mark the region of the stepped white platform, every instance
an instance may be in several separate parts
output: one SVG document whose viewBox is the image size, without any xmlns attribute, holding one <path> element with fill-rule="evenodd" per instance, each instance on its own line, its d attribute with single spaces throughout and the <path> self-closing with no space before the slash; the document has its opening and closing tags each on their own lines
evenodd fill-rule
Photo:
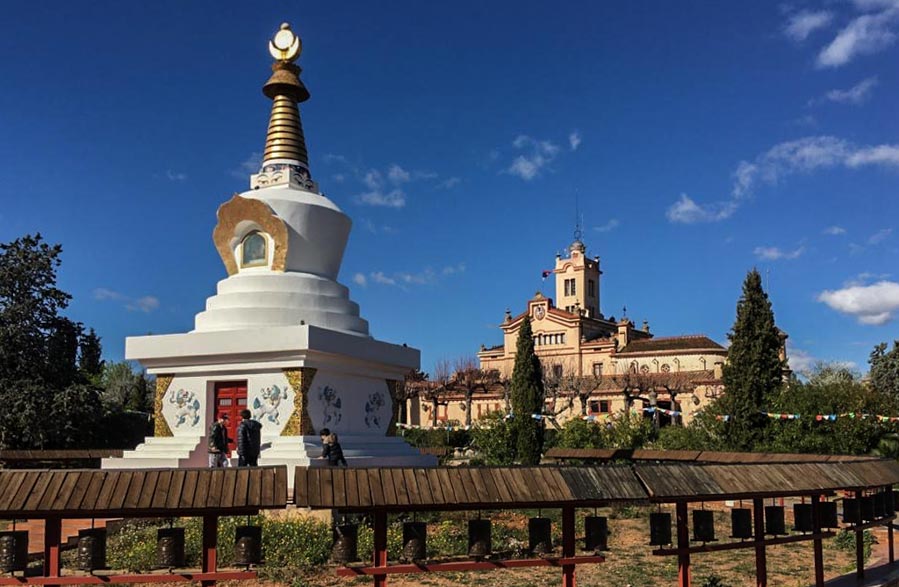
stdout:
<svg viewBox="0 0 899 587">
<path fill-rule="evenodd" d="M 133 450 L 124 452 L 122 458 L 108 458 L 102 460 L 103 468 L 114 469 L 172 468 L 199 467 L 208 465 L 207 448 L 201 436 L 176 436 L 172 437 L 148 437 Z"/>
</svg>

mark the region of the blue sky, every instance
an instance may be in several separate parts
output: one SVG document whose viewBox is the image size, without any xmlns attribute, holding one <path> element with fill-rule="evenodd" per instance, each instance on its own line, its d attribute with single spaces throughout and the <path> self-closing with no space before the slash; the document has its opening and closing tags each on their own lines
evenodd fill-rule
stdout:
<svg viewBox="0 0 899 587">
<path fill-rule="evenodd" d="M 743 276 L 755 265 L 767 276 L 779 325 L 789 333 L 797 367 L 816 359 L 850 361 L 863 370 L 872 345 L 899 335 L 899 1 L 859 0 L 825 3 L 505 2 L 298 2 L 5 3 L 0 28 L 0 194 L 0 241 L 37 231 L 65 248 L 60 284 L 74 295 L 68 314 L 100 331 L 107 359 L 122 358 L 125 336 L 187 331 L 225 273 L 211 240 L 217 206 L 248 186 L 249 168 L 262 149 L 270 102 L 260 94 L 270 64 L 266 41 L 285 19 L 303 37 L 302 74 L 313 98 L 301 108 L 313 173 L 325 193 L 355 220 L 341 275 L 378 338 L 421 348 L 423 369 L 501 341 L 498 325 L 507 307 L 517 314 L 541 284 L 540 273 L 571 240 L 579 200 L 588 252 L 603 258 L 602 311 L 648 321 L 657 335 L 705 333 L 722 342 L 732 323 Z"/>
</svg>

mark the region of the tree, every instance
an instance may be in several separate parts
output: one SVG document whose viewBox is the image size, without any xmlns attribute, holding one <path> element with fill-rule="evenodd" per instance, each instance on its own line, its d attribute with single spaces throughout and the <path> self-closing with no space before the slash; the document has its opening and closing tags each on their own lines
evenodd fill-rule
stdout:
<svg viewBox="0 0 899 587">
<path fill-rule="evenodd" d="M 101 340 L 92 327 L 85 333 L 83 333 L 79 342 L 79 351 L 78 366 L 83 376 L 88 380 L 96 384 L 99 380 L 103 373 L 105 362 L 102 358 L 102 351 Z"/>
<path fill-rule="evenodd" d="M 472 423 L 472 404 L 475 393 L 479 392 L 486 392 L 490 385 L 499 381 L 499 373 L 494 370 L 481 370 L 476 359 L 472 357 L 462 357 L 456 361 L 454 374 L 450 383 L 450 389 L 462 391 L 465 398 L 465 426 L 470 427 Z"/>
<path fill-rule="evenodd" d="M 106 363 L 100 378 L 101 396 L 103 403 L 109 411 L 126 411 L 151 412 L 153 405 L 154 386 L 143 371 L 135 371 L 132 363 L 126 361 Z"/>
<path fill-rule="evenodd" d="M 411 369 L 404 377 L 403 384 L 399 390 L 396 399 L 399 403 L 397 421 L 401 423 L 408 424 L 407 419 L 407 404 L 408 400 L 420 396 L 426 390 L 429 375 L 419 369 Z"/>
<path fill-rule="evenodd" d="M 893 342 L 893 349 L 887 352 L 887 343 L 882 343 L 876 346 L 870 355 L 869 360 L 871 386 L 880 393 L 899 399 L 899 340 Z"/>
<path fill-rule="evenodd" d="M 578 397 L 580 408 L 580 415 L 586 417 L 589 399 L 602 383 L 601 377 L 596 375 L 586 375 L 568 374 L 563 381 L 563 389 L 572 393 L 572 402 L 574 397 Z"/>
<path fill-rule="evenodd" d="M 724 432 L 726 446 L 732 450 L 750 450 L 762 440 L 769 419 L 760 413 L 771 400 L 775 398 L 782 384 L 784 364 L 780 357 L 781 341 L 769 299 L 762 287 L 761 275 L 754 269 L 748 273 L 743 285 L 743 294 L 738 302 L 736 319 L 728 338 L 731 344 L 728 350 L 728 360 L 723 369 L 724 396 L 718 401 L 718 408 L 731 416 Z"/>
<path fill-rule="evenodd" d="M 438 424 L 438 409 L 441 404 L 441 398 L 443 394 L 447 392 L 451 379 L 451 373 L 450 364 L 447 359 L 440 359 L 435 363 L 434 374 L 432 385 L 427 386 L 424 396 L 431 404 L 431 427 L 436 428 Z"/>
<path fill-rule="evenodd" d="M 513 420 L 513 434 L 516 440 L 516 458 L 521 464 L 536 465 L 540 461 L 542 445 L 542 422 L 534 420 L 531 415 L 542 413 L 545 394 L 543 386 L 541 365 L 535 353 L 533 335 L 530 318 L 526 316 L 519 331 L 516 349 L 516 354 L 510 386 Z"/>
</svg>

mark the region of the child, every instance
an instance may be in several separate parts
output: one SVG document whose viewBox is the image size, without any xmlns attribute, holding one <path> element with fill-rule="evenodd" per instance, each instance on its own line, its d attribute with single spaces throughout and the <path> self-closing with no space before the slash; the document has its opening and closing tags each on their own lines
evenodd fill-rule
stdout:
<svg viewBox="0 0 899 587">
<path fill-rule="evenodd" d="M 329 466 L 338 466 L 340 465 L 347 466 L 347 462 L 343 454 L 342 448 L 335 433 L 329 434 L 325 443 L 323 446 L 323 450 L 321 458 L 327 458 Z"/>
</svg>

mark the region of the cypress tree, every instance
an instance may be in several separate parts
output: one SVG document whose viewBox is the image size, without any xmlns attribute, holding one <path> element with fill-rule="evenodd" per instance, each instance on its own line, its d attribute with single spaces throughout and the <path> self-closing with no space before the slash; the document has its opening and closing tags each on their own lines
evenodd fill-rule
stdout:
<svg viewBox="0 0 899 587">
<path fill-rule="evenodd" d="M 728 337 L 731 343 L 728 352 L 728 359 L 723 369 L 724 395 L 721 400 L 721 408 L 732 417 L 725 427 L 724 441 L 727 447 L 733 450 L 752 450 L 762 439 L 769 419 L 760 413 L 776 395 L 782 385 L 784 364 L 780 357 L 781 340 L 769 299 L 762 286 L 761 275 L 754 269 L 748 273 L 743 285 L 743 294 L 738 302 L 736 320 Z"/>
<path fill-rule="evenodd" d="M 515 448 L 518 462 L 528 465 L 535 465 L 539 463 L 541 456 L 543 436 L 543 423 L 532 418 L 532 414 L 542 413 L 545 394 L 543 385 L 541 364 L 534 351 L 534 342 L 530 317 L 526 317 L 518 334 L 515 362 L 510 385 L 510 395 L 513 417 L 513 435 L 516 444 Z"/>
</svg>

